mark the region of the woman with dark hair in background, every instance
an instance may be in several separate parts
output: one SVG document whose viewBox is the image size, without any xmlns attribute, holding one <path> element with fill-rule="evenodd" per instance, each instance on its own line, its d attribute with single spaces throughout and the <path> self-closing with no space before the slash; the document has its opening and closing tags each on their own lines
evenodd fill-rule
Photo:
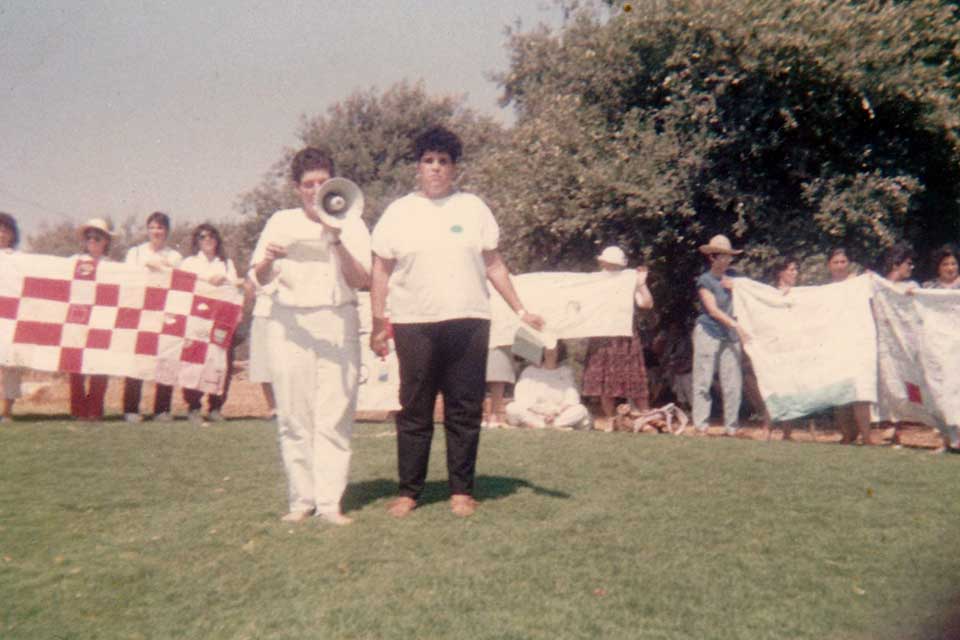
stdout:
<svg viewBox="0 0 960 640">
<path fill-rule="evenodd" d="M 960 289 L 960 254 L 957 247 L 952 244 L 944 244 L 933 253 L 932 264 L 935 274 L 934 278 L 924 282 L 922 286 L 926 289 Z M 948 425 L 946 430 L 941 431 L 941 437 L 942 443 L 936 452 L 942 452 L 952 449 L 956 449 L 960 444 L 958 440 L 957 425 Z"/>
<path fill-rule="evenodd" d="M 227 258 L 219 231 L 207 222 L 196 227 L 192 234 L 191 245 L 192 255 L 183 260 L 180 268 L 185 271 L 196 273 L 199 279 L 216 286 L 240 284 L 233 261 Z M 207 394 L 208 411 L 207 420 L 214 422 L 223 421 L 221 409 L 226 400 L 232 375 L 234 350 L 232 343 L 226 350 L 227 367 L 223 392 L 219 394 Z M 205 424 L 201 412 L 203 392 L 193 389 L 183 389 L 183 397 L 188 406 L 188 418 L 196 424 Z"/>
<path fill-rule="evenodd" d="M 923 283 L 923 289 L 960 289 L 960 255 L 956 246 L 952 244 L 946 244 L 934 251 L 932 262 L 935 273 L 935 277 Z"/>
<path fill-rule="evenodd" d="M 93 375 L 86 375 L 78 373 L 70 373 L 70 405 L 71 415 L 77 419 L 92 421 L 102 419 L 104 414 L 104 399 L 108 382 L 108 376 L 99 374 Z M 86 268 L 93 272 L 100 261 L 108 258 L 113 233 L 109 225 L 104 219 L 94 218 L 89 220 L 80 227 L 80 235 L 84 248 L 84 253 L 72 256 L 77 260 L 77 271 Z"/>
<path fill-rule="evenodd" d="M 154 271 L 162 271 L 177 268 L 183 259 L 180 253 L 167 245 L 170 229 L 170 218 L 163 212 L 157 211 L 150 214 L 147 219 L 148 241 L 129 249 L 126 254 L 125 263 L 142 267 Z M 139 408 L 143 383 L 142 379 L 127 377 L 124 384 L 123 401 L 124 418 L 129 423 L 139 423 L 143 420 Z M 154 411 L 154 421 L 171 421 L 172 386 L 158 383 L 155 386 Z"/>
<path fill-rule="evenodd" d="M 841 432 L 841 444 L 852 444 L 856 442 L 859 433 L 862 444 L 867 445 L 872 444 L 871 433 L 871 419 L 870 402 L 860 401 L 836 407 L 832 410 L 834 427 Z M 849 267 L 851 263 L 846 247 L 833 247 L 827 255 L 827 266 L 832 283 L 842 282 L 854 276 Z"/>
<path fill-rule="evenodd" d="M 2 378 L 3 399 L 2 412 L 0 416 L 0 422 L 8 422 L 12 420 L 12 412 L 15 400 L 21 397 L 21 373 L 19 368 L 15 367 L 0 366 L 0 378 Z M 0 211 L 0 255 L 11 255 L 16 252 L 19 241 L 19 232 L 16 220 L 12 215 Z"/>
<path fill-rule="evenodd" d="M 909 294 L 920 286 L 912 277 L 916 254 L 910 245 L 905 242 L 898 242 L 888 249 L 882 260 L 880 272 L 899 292 Z M 891 443 L 894 448 L 902 447 L 901 438 L 902 423 L 897 420 L 892 422 L 893 428 Z M 881 422 L 890 422 L 891 416 L 881 415 Z"/>
</svg>

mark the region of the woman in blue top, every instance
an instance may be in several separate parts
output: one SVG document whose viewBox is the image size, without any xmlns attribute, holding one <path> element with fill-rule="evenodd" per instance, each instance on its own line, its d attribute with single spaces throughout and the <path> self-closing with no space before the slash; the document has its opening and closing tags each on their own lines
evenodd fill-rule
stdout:
<svg viewBox="0 0 960 640">
<path fill-rule="evenodd" d="M 698 434 L 706 435 L 711 408 L 711 387 L 714 375 L 718 371 L 722 390 L 725 436 L 735 436 L 738 429 L 738 417 L 742 394 L 741 343 L 746 340 L 746 335 L 733 316 L 732 284 L 726 273 L 735 255 L 741 254 L 742 250 L 733 250 L 729 239 L 722 235 L 715 235 L 708 243 L 699 248 L 709 262 L 709 269 L 697 278 L 697 288 L 703 311 L 698 317 L 693 334 L 694 350 L 692 384 L 693 389 L 692 418 Z"/>
</svg>

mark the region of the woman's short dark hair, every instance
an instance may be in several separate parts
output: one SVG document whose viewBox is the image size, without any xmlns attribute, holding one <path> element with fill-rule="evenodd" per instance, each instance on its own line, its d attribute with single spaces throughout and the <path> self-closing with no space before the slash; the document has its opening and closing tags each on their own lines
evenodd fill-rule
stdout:
<svg viewBox="0 0 960 640">
<path fill-rule="evenodd" d="M 225 251 L 223 245 L 222 238 L 218 230 L 212 225 L 208 223 L 202 223 L 195 228 L 192 234 L 191 245 L 191 252 L 194 256 L 200 252 L 200 235 L 205 232 L 212 234 L 217 243 L 216 255 L 225 262 L 227 260 Z"/>
<path fill-rule="evenodd" d="M 779 283 L 780 275 L 789 268 L 791 264 L 796 264 L 799 269 L 800 262 L 794 255 L 785 255 L 776 259 L 771 266 L 769 271 L 770 277 L 775 287 Z"/>
<path fill-rule="evenodd" d="M 932 262 L 934 277 L 939 276 L 939 267 L 943 260 L 949 257 L 953 257 L 960 265 L 960 253 L 958 253 L 958 249 L 954 244 L 948 243 L 936 249 L 932 255 Z"/>
<path fill-rule="evenodd" d="M 314 147 L 306 147 L 296 154 L 291 162 L 291 177 L 294 183 L 299 185 L 304 174 L 310 171 L 319 170 L 326 171 L 332 178 L 335 174 L 335 163 L 330 153 L 325 150 Z"/>
<path fill-rule="evenodd" d="M 152 223 L 158 223 L 165 228 L 169 233 L 171 224 L 169 216 L 165 213 L 160 211 L 155 211 L 149 215 L 146 221 L 147 227 Z"/>
<path fill-rule="evenodd" d="M 886 276 L 898 266 L 909 260 L 915 260 L 916 255 L 909 243 L 903 242 L 899 242 L 890 247 L 885 253 L 881 265 L 881 275 Z"/>
<path fill-rule="evenodd" d="M 462 153 L 462 142 L 456 134 L 441 126 L 436 126 L 430 128 L 418 135 L 414 142 L 414 151 L 416 160 L 418 163 L 426 152 L 430 151 L 447 153 L 450 157 L 452 162 L 457 163 Z"/>
<path fill-rule="evenodd" d="M 846 248 L 841 246 L 837 246 L 830 249 L 827 255 L 827 262 L 830 262 L 834 257 L 838 255 L 842 255 L 848 259 L 848 261 L 851 261 L 850 255 Z"/>
<path fill-rule="evenodd" d="M 11 248 L 16 248 L 19 243 L 19 239 L 20 239 L 18 227 L 16 220 L 12 215 L 4 212 L 0 212 L 0 225 L 8 228 L 12 234 Z"/>
</svg>

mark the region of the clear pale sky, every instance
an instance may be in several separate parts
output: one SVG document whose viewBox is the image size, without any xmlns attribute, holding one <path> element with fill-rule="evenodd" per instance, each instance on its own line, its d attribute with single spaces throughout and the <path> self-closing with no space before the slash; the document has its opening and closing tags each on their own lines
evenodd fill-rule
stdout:
<svg viewBox="0 0 960 640">
<path fill-rule="evenodd" d="M 556 5 L 542 0 L 355 0 L 348 2 L 265 0 L 103 0 L 90 2 L 33 0 L 0 2 L 0 118 L 3 150 L 0 154 L 0 209 L 16 215 L 24 235 L 36 232 L 41 224 L 109 215 L 118 223 L 131 215 L 144 218 L 153 210 L 165 210 L 176 220 L 222 220 L 238 214 L 234 206 L 240 194 L 256 185 L 286 147 L 295 146 L 301 115 L 315 116 L 358 89 L 385 89 L 400 80 L 423 80 L 428 93 L 466 95 L 469 106 L 509 123 L 512 114 L 497 107 L 498 88 L 486 75 L 507 69 L 504 28 L 520 20 L 525 31 L 542 22 L 556 26 L 560 19 Z"/>
</svg>

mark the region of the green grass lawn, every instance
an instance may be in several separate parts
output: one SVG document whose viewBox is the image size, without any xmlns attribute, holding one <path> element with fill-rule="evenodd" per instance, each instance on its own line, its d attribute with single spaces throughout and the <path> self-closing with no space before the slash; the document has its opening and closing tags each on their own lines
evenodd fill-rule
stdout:
<svg viewBox="0 0 960 640">
<path fill-rule="evenodd" d="M 483 433 L 478 480 L 479 511 L 472 519 L 456 519 L 447 509 L 442 435 L 438 436 L 424 505 L 403 521 L 392 520 L 384 509 L 395 488 L 395 446 L 391 425 L 358 424 L 346 511 L 357 520 L 351 527 L 282 524 L 286 490 L 272 423 L 241 420 L 200 430 L 187 424 L 130 426 L 120 422 L 86 424 L 51 420 L 0 427 L 0 638 L 88 639 L 115 638 L 459 638 L 676 638 L 809 639 L 946 638 L 960 608 L 957 488 L 960 456 L 934 456 L 920 451 L 628 434 L 497 431 Z"/>
</svg>

